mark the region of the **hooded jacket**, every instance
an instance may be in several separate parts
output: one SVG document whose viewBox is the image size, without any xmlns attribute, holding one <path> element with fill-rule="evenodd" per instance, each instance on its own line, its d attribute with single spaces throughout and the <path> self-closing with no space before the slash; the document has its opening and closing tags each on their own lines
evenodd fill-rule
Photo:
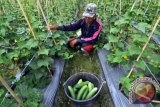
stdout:
<svg viewBox="0 0 160 107">
<path fill-rule="evenodd" d="M 83 18 L 78 21 L 74 22 L 70 24 L 67 24 L 59 26 L 59 30 L 66 31 L 73 31 L 77 30 L 81 28 L 82 35 L 81 36 L 77 38 L 79 44 L 80 43 L 87 43 L 96 44 L 97 41 L 101 30 L 102 30 L 102 23 L 97 19 L 96 18 L 88 28 L 86 22 L 84 18 Z"/>
</svg>

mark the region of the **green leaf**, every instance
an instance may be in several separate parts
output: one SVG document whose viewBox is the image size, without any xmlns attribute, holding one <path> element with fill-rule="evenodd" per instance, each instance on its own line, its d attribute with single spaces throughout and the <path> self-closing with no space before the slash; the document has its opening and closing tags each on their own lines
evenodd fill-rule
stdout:
<svg viewBox="0 0 160 107">
<path fill-rule="evenodd" d="M 5 28 L 1 28 L 0 33 L 2 36 L 5 36 L 6 32 Z"/>
<path fill-rule="evenodd" d="M 104 49 L 109 50 L 112 48 L 111 44 L 109 42 L 107 45 L 106 43 L 103 47 Z"/>
<path fill-rule="evenodd" d="M 1 56 L 0 59 L 0 64 L 4 62 Z"/>
<path fill-rule="evenodd" d="M 134 55 L 139 55 L 141 51 L 141 48 L 138 47 L 134 45 L 130 46 L 129 46 L 128 50 L 129 54 L 129 56 Z"/>
<path fill-rule="evenodd" d="M 110 29 L 110 33 L 116 34 L 121 30 L 119 28 L 115 27 Z"/>
<path fill-rule="evenodd" d="M 38 55 L 48 55 L 49 51 L 49 49 L 41 49 L 38 51 Z"/>
<path fill-rule="evenodd" d="M 115 25 L 120 26 L 120 25 L 129 24 L 129 22 L 126 18 L 122 18 L 122 19 L 115 21 Z"/>
<path fill-rule="evenodd" d="M 48 66 L 49 65 L 48 61 L 42 60 L 38 60 L 37 64 L 39 68 L 40 67 L 43 66 Z"/>
<path fill-rule="evenodd" d="M 108 37 L 109 41 L 110 42 L 118 42 L 119 39 L 116 37 L 111 35 Z"/>
<path fill-rule="evenodd" d="M 30 49 L 34 47 L 37 47 L 39 42 L 37 40 L 33 39 L 29 39 L 26 44 L 27 48 Z"/>
<path fill-rule="evenodd" d="M 19 50 L 15 50 L 15 51 L 8 53 L 7 52 L 7 56 L 10 60 L 11 59 L 14 57 L 18 57 L 20 53 L 20 51 Z"/>
<path fill-rule="evenodd" d="M 118 47 L 123 48 L 124 46 L 125 45 L 121 42 L 118 42 Z"/>
<path fill-rule="evenodd" d="M 65 43 L 65 41 L 63 40 L 61 40 L 59 41 L 60 45 L 66 44 Z"/>
<path fill-rule="evenodd" d="M 53 38 L 57 38 L 61 36 L 59 33 L 57 33 L 53 35 Z"/>
<path fill-rule="evenodd" d="M 138 29 L 140 29 L 140 30 L 144 28 L 146 28 L 151 29 L 151 25 L 149 25 L 149 24 L 144 22 L 140 22 L 139 24 L 138 22 Z"/>
<path fill-rule="evenodd" d="M 46 58 L 38 60 L 37 64 L 39 68 L 40 67 L 43 66 L 47 66 L 53 63 L 53 59 L 49 57 L 46 57 Z"/>
<path fill-rule="evenodd" d="M 147 42 L 147 38 L 148 40 L 147 36 L 138 34 L 134 34 L 132 37 L 134 42 L 138 41 L 139 42 Z"/>
<path fill-rule="evenodd" d="M 36 60 L 32 61 L 29 65 L 33 70 L 35 70 L 39 68 L 38 64 L 37 66 L 37 61 Z"/>
<path fill-rule="evenodd" d="M 0 50 L 0 55 L 1 55 L 5 52 L 7 52 L 3 49 Z"/>
<path fill-rule="evenodd" d="M 1 98 L 4 92 L 4 90 L 2 89 L 0 89 L 0 96 Z"/>
<path fill-rule="evenodd" d="M 17 28 L 16 34 L 20 34 L 18 35 L 25 33 L 25 28 L 23 27 L 21 28 Z"/>
<path fill-rule="evenodd" d="M 43 75 L 44 74 L 40 72 L 36 72 L 38 73 L 35 73 L 35 76 L 37 80 L 41 78 Z"/>
<path fill-rule="evenodd" d="M 137 68 L 141 68 L 141 69 L 145 70 L 146 67 L 144 63 L 142 62 L 144 61 L 137 61 L 139 62 L 135 62 L 135 64 Z"/>
<path fill-rule="evenodd" d="M 113 60 L 114 63 L 118 63 L 122 62 L 122 58 L 120 57 L 114 57 Z"/>
<path fill-rule="evenodd" d="M 38 102 L 30 101 L 32 100 L 27 100 L 24 104 L 25 107 L 38 107 Z"/>
</svg>

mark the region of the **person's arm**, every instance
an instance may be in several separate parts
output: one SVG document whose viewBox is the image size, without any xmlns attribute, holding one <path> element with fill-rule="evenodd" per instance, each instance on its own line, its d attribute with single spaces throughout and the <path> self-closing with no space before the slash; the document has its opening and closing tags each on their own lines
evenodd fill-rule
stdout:
<svg viewBox="0 0 160 107">
<path fill-rule="evenodd" d="M 84 20 L 85 19 L 81 19 L 78 21 L 74 22 L 70 24 L 66 24 L 59 26 L 54 26 L 50 25 L 49 28 L 52 30 L 56 30 L 69 31 L 74 31 L 80 29 Z"/>
</svg>

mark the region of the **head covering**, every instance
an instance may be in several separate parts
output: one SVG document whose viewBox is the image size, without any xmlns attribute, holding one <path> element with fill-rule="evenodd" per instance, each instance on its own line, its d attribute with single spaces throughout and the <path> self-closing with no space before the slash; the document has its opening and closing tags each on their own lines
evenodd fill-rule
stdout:
<svg viewBox="0 0 160 107">
<path fill-rule="evenodd" d="M 92 18 L 95 14 L 96 16 L 96 11 L 97 5 L 93 3 L 89 3 L 89 5 L 88 3 L 83 14 L 83 16 L 90 17 Z"/>
</svg>

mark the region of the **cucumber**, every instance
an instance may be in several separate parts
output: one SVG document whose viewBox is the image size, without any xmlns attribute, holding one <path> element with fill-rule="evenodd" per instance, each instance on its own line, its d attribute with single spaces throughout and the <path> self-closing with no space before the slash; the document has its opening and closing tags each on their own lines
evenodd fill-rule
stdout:
<svg viewBox="0 0 160 107">
<path fill-rule="evenodd" d="M 80 100 L 83 94 L 87 88 L 87 85 L 84 85 L 78 92 L 78 94 L 76 99 L 79 100 Z"/>
<path fill-rule="evenodd" d="M 94 88 L 94 86 L 90 81 L 88 84 L 89 92 Z"/>
<path fill-rule="evenodd" d="M 73 89 L 76 94 L 77 91 L 76 87 L 75 89 L 74 87 Z"/>
<path fill-rule="evenodd" d="M 83 86 L 88 84 L 89 81 L 86 81 L 75 85 L 74 88 L 79 88 L 83 87 Z"/>
<path fill-rule="evenodd" d="M 93 83 L 91 83 L 92 89 L 95 87 Z"/>
<path fill-rule="evenodd" d="M 81 79 L 79 79 L 78 83 L 76 85 L 82 83 L 84 81 Z M 77 90 L 74 85 L 74 87 L 73 89 L 76 94 Z"/>
<path fill-rule="evenodd" d="M 85 98 L 87 95 L 89 91 L 89 87 L 87 87 L 87 88 L 82 96 L 82 100 L 85 100 Z"/>
<path fill-rule="evenodd" d="M 80 78 L 77 84 L 79 84 L 83 82 L 82 78 L 81 80 Z"/>
<path fill-rule="evenodd" d="M 92 95 L 93 97 L 96 92 L 97 92 L 98 88 L 96 87 L 94 87 L 88 94 L 85 99 L 86 100 L 92 97 Z"/>
<path fill-rule="evenodd" d="M 68 86 L 68 90 L 72 98 L 75 99 L 76 97 L 75 98 L 75 93 L 72 87 L 70 86 Z"/>
</svg>

